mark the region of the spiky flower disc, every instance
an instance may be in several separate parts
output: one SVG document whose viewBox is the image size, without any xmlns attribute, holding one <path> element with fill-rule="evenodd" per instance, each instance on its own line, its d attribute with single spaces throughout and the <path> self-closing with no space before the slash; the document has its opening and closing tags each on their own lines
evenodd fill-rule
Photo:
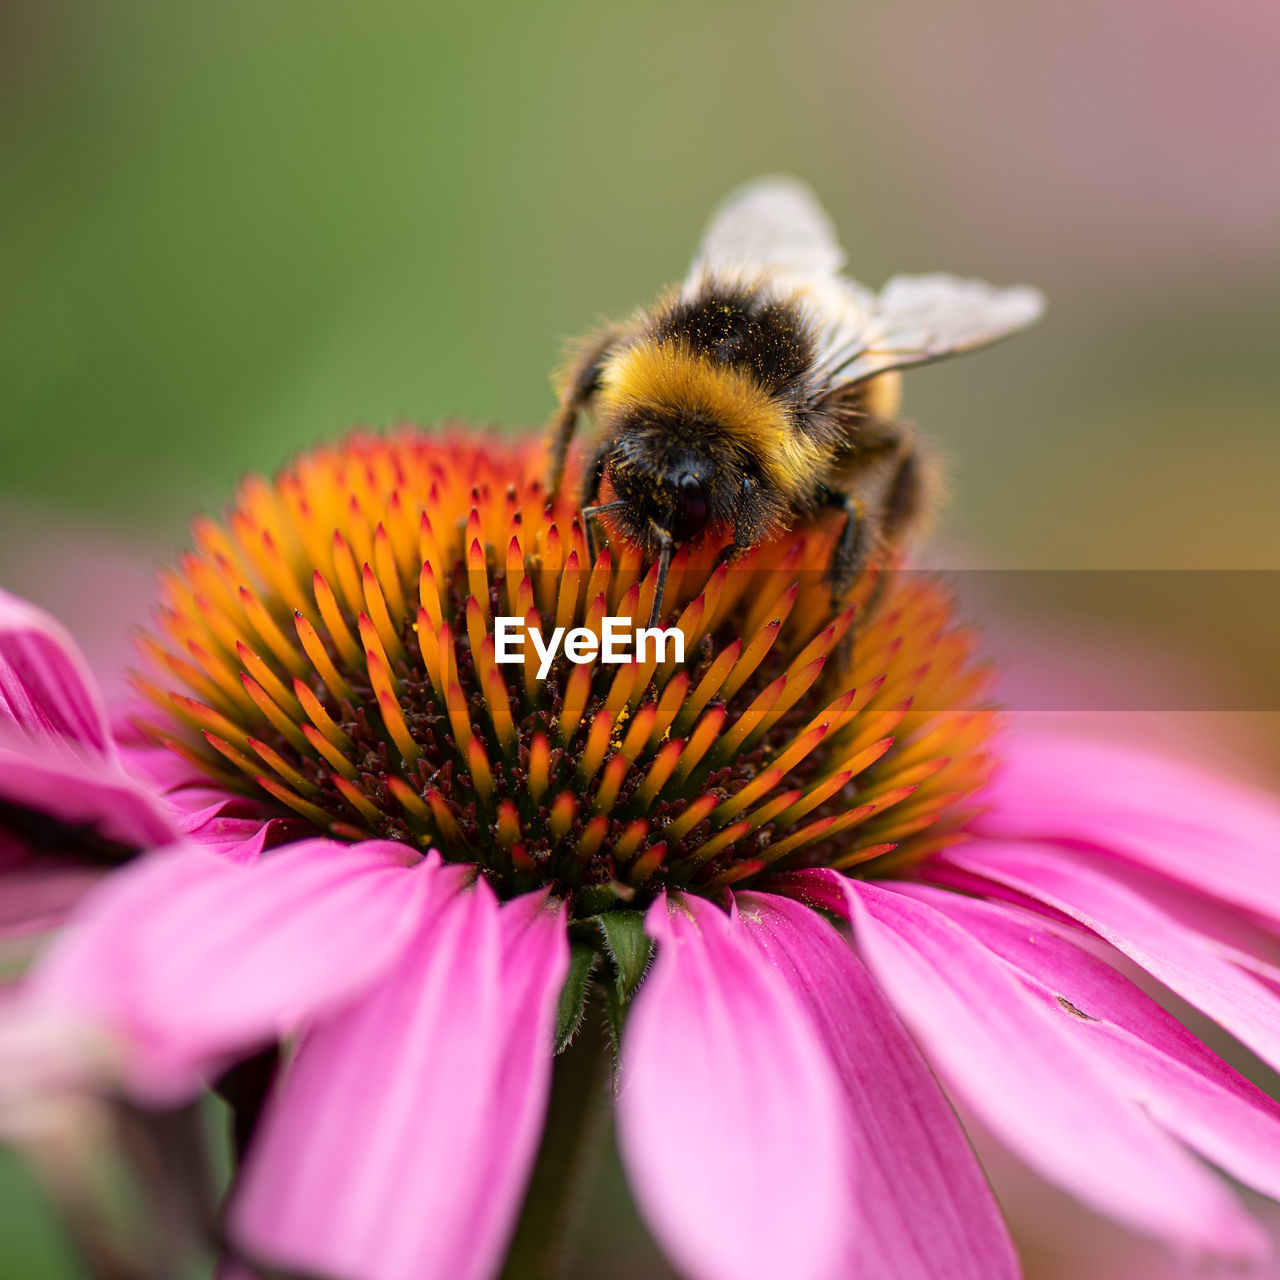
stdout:
<svg viewBox="0 0 1280 1280">
<path fill-rule="evenodd" d="M 533 660 L 522 666 L 495 662 L 494 617 L 517 616 L 549 635 L 555 626 L 600 629 L 605 615 L 647 620 L 656 576 L 631 547 L 606 547 L 591 565 L 579 512 L 567 496 L 547 501 L 542 450 L 531 442 L 402 429 L 386 437 L 363 433 L 304 455 L 273 481 L 250 477 L 225 521 L 197 520 L 193 547 L 164 578 L 156 635 L 142 642 L 157 676 L 137 680 L 163 717 L 146 730 L 227 789 L 253 794 L 339 838 L 397 838 L 479 866 L 503 895 L 547 884 L 591 910 L 676 885 L 708 894 L 779 868 L 822 864 L 869 873 L 947 842 L 965 817 L 964 801 L 986 778 L 991 714 L 973 707 L 985 681 L 941 587 L 916 575 L 888 575 L 878 593 L 863 581 L 851 606 L 834 617 L 823 573 L 834 532 L 829 522 L 796 529 L 729 565 L 718 562 L 719 541 L 680 551 L 672 565 L 664 606 L 685 637 L 685 661 L 574 664 L 561 654 L 543 682 Z M 859 603 L 864 607 L 850 660 L 842 643 Z"/>
</svg>

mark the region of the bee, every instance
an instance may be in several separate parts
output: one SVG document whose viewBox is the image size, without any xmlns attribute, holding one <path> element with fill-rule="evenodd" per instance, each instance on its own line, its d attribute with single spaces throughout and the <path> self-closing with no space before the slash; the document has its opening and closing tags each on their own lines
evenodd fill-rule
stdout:
<svg viewBox="0 0 1280 1280">
<path fill-rule="evenodd" d="M 607 527 L 659 560 L 650 625 L 658 623 L 672 551 L 717 526 L 732 531 L 725 558 L 733 559 L 789 525 L 831 508 L 844 516 L 827 571 L 834 601 L 841 602 L 872 557 L 894 555 L 930 507 L 931 456 L 910 424 L 899 419 L 900 371 L 992 343 L 1034 322 L 1043 313 L 1043 296 L 1031 286 L 1000 288 L 939 273 L 892 278 L 877 294 L 841 273 L 846 261 L 830 220 L 806 186 L 790 178 L 757 179 L 733 194 L 714 214 L 685 282 L 623 324 L 609 326 L 583 344 L 562 377 L 550 448 L 550 489 L 559 492 L 571 440 L 584 412 L 594 417 L 595 436 L 583 474 L 581 506 L 594 559 L 593 520 L 608 516 Z"/>
</svg>

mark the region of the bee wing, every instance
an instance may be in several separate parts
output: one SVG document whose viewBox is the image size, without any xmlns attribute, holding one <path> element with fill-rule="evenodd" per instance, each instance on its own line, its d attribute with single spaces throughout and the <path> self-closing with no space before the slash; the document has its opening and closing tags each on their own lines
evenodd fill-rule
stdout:
<svg viewBox="0 0 1280 1280">
<path fill-rule="evenodd" d="M 993 343 L 1033 323 L 1043 314 L 1045 303 L 1042 293 L 1030 286 L 996 287 L 980 281 L 964 280 L 943 273 L 893 277 L 867 307 L 864 293 L 858 285 L 850 292 L 848 322 L 840 326 L 819 362 L 827 384 L 853 382 L 886 371 L 927 363 Z"/>
<path fill-rule="evenodd" d="M 833 224 L 808 187 L 794 178 L 768 177 L 754 180 L 732 193 L 713 215 L 692 266 L 691 280 L 709 274 L 729 274 L 748 269 L 764 268 L 802 276 L 834 277 L 844 265 L 845 255 L 838 242 Z"/>
</svg>

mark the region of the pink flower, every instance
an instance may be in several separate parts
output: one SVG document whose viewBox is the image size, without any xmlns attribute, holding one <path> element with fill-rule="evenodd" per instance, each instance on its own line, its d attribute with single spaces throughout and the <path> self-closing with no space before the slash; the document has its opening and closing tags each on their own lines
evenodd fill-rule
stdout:
<svg viewBox="0 0 1280 1280">
<path fill-rule="evenodd" d="M 1132 962 L 1279 1068 L 1280 806 L 1269 796 L 1142 751 L 1010 730 L 993 742 L 968 644 L 933 586 L 890 582 L 844 668 L 837 647 L 850 618 L 824 616 L 825 588 L 801 572 L 831 531 L 805 529 L 728 574 L 713 548 L 674 563 L 666 597 L 695 657 L 685 669 L 558 665 L 544 685 L 492 661 L 494 608 L 598 626 L 607 610 L 645 617 L 652 576 L 604 554 L 588 576 L 580 527 L 539 493 L 527 448 L 403 435 L 314 454 L 270 486 L 251 481 L 229 527 L 198 529 L 200 551 L 168 585 L 155 662 L 188 691 L 141 682 L 163 719 L 145 732 L 182 753 L 180 784 L 262 807 L 228 852 L 196 822 L 184 844 L 139 859 L 100 884 L 42 958 L 18 1003 L 112 1044 L 112 1082 L 149 1107 L 172 1107 L 216 1084 L 236 1110 L 242 1159 L 225 1214 L 233 1253 L 253 1264 L 347 1280 L 497 1276 L 553 1132 L 540 1132 L 557 1076 L 586 1040 L 555 1057 L 596 1000 L 621 1038 L 614 1114 L 636 1200 L 673 1263 L 692 1279 L 1008 1280 L 1020 1268 L 993 1194 L 949 1101 L 952 1097 L 1043 1176 L 1102 1213 L 1193 1258 L 1259 1263 L 1267 1238 L 1209 1163 L 1262 1194 L 1280 1199 L 1280 1109 L 1121 972 Z M 263 850 L 245 832 L 291 810 L 319 834 Z"/>
<path fill-rule="evenodd" d="M 55 621 L 37 609 L 0 590 L 0 888 L 0 940 L 55 924 L 95 879 L 137 851 L 169 843 L 178 833 L 168 807 L 126 773 L 109 729 L 96 686 L 73 642 Z"/>
<path fill-rule="evenodd" d="M 300 824 L 280 818 L 246 797 L 228 796 L 178 758 L 147 748 L 128 724 L 113 732 L 96 682 L 75 642 L 50 615 L 0 589 L 0 889 L 0 941 L 35 937 L 59 923 L 79 897 L 106 872 L 142 852 L 189 836 L 244 861 L 291 833 L 304 834 Z"/>
</svg>

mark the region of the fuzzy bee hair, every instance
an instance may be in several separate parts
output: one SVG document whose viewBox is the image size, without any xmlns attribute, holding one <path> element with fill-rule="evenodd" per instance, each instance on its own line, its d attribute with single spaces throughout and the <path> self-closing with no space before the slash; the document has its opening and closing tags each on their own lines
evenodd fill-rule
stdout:
<svg viewBox="0 0 1280 1280">
<path fill-rule="evenodd" d="M 594 442 L 584 473 L 584 517 L 607 516 L 614 532 L 660 558 L 653 619 L 659 616 L 665 571 L 674 547 L 720 525 L 732 531 L 730 554 L 752 547 L 789 521 L 830 507 L 843 513 L 844 523 L 831 566 L 832 593 L 841 597 L 872 553 L 894 551 L 926 511 L 930 465 L 910 425 L 899 420 L 900 370 L 990 343 L 1034 321 L 1044 306 L 1038 291 L 1025 287 L 1001 289 L 940 274 L 894 278 L 878 295 L 840 274 L 844 259 L 829 221 L 807 189 L 790 180 L 773 178 L 743 188 L 714 217 L 686 283 L 622 325 L 608 328 L 583 345 L 559 384 L 561 406 L 552 431 L 551 486 L 559 487 L 571 437 L 584 411 L 595 416 Z"/>
</svg>

